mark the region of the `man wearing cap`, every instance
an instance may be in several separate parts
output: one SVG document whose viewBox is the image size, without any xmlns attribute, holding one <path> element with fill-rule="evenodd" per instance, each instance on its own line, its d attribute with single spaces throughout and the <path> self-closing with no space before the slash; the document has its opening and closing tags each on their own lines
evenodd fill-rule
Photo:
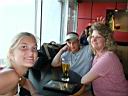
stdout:
<svg viewBox="0 0 128 96">
<path fill-rule="evenodd" d="M 62 59 L 63 60 L 68 60 L 70 64 L 70 70 L 72 70 L 77 73 L 81 76 L 85 75 L 90 69 L 91 67 L 92 60 L 93 58 L 91 49 L 89 45 L 83 46 L 80 45 L 79 37 L 77 33 L 73 32 L 69 32 L 71 33 L 67 34 L 66 39 L 66 45 L 62 48 L 60 50 L 56 55 L 53 60 L 51 64 L 52 64 L 53 67 L 57 67 L 61 66 Z"/>
</svg>

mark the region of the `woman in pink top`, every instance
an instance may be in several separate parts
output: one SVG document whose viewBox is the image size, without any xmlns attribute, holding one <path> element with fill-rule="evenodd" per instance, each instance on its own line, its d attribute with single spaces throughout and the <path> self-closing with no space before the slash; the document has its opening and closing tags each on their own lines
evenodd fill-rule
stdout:
<svg viewBox="0 0 128 96">
<path fill-rule="evenodd" d="M 114 52 L 114 43 L 112 39 L 112 33 L 111 29 L 106 26 L 105 24 L 96 22 L 98 23 L 94 23 L 91 27 L 92 34 L 91 35 L 91 40 L 90 42 L 95 55 L 92 66 L 91 70 L 85 75 L 82 77 L 81 82 L 81 83 L 86 85 L 92 82 L 92 84 L 95 96 L 128 96 L 128 82 L 125 78 L 122 65 L 119 59 Z"/>
</svg>

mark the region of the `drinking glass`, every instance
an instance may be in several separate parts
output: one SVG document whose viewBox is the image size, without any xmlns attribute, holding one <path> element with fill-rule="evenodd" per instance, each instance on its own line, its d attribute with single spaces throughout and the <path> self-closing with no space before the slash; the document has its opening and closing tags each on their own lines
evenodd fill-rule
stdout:
<svg viewBox="0 0 128 96">
<path fill-rule="evenodd" d="M 69 75 L 70 65 L 70 61 L 68 60 L 62 60 L 62 73 L 63 71 L 61 80 L 64 81 L 69 81 Z"/>
</svg>

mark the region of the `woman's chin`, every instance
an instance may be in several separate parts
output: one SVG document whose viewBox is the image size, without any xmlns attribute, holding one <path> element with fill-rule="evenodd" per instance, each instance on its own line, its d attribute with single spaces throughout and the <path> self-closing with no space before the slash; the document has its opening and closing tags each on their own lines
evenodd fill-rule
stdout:
<svg viewBox="0 0 128 96">
<path fill-rule="evenodd" d="M 26 67 L 30 68 L 34 66 L 32 65 L 27 65 Z"/>
<path fill-rule="evenodd" d="M 29 68 L 34 66 L 34 63 L 32 62 L 28 62 L 24 65 L 27 65 L 25 66 Z"/>
</svg>

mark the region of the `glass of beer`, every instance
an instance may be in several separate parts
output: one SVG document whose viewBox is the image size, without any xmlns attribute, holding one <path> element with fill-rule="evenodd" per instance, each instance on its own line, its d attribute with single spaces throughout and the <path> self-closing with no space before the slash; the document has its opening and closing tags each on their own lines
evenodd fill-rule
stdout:
<svg viewBox="0 0 128 96">
<path fill-rule="evenodd" d="M 62 73 L 63 71 L 62 75 L 62 79 L 60 80 L 65 81 L 67 81 L 68 83 L 69 79 L 69 75 L 70 65 L 70 61 L 68 60 L 62 60 Z"/>
</svg>

